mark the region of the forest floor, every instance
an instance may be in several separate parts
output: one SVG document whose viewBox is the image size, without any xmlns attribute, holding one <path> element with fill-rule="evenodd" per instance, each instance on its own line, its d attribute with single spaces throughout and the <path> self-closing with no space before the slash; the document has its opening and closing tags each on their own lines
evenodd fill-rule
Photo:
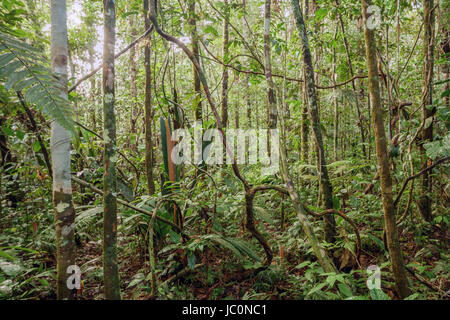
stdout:
<svg viewBox="0 0 450 320">
<path fill-rule="evenodd" d="M 206 281 L 203 270 L 193 270 L 185 276 L 177 280 L 177 286 L 184 286 L 189 290 L 189 295 L 198 300 L 217 299 L 242 299 L 249 290 L 258 286 L 262 278 L 254 277 L 248 277 L 244 279 L 239 279 L 239 272 L 243 272 L 242 268 L 227 268 L 228 253 L 224 251 L 213 252 L 209 250 L 203 257 L 202 262 L 208 270 L 213 270 L 216 277 L 212 286 Z M 131 284 L 136 275 L 144 269 L 151 269 L 141 251 L 138 255 L 126 253 L 119 255 L 122 299 L 137 299 L 142 300 L 153 299 L 149 293 Z M 77 247 L 77 264 L 85 267 L 86 272 L 94 270 L 100 271 L 102 267 L 102 249 L 100 241 L 88 241 Z M 383 258 L 383 252 L 377 247 L 362 249 L 358 266 L 355 259 L 349 259 L 342 255 L 334 258 L 335 263 L 340 266 L 340 270 L 347 273 L 351 270 L 360 268 L 365 270 L 368 266 L 378 264 Z M 433 231 L 428 237 L 428 241 L 437 245 L 428 244 L 425 248 L 426 253 L 422 256 L 423 262 L 431 269 L 435 267 L 436 263 L 443 259 L 440 253 L 442 246 L 448 244 L 450 240 L 450 231 L 443 232 L 439 226 L 434 226 Z M 308 268 L 295 268 L 304 261 L 304 257 L 295 252 L 286 251 L 283 247 L 279 249 L 272 266 L 281 268 L 285 273 L 299 277 L 304 276 Z M 272 283 L 270 290 L 255 290 L 265 299 L 294 299 L 298 297 L 291 295 L 294 290 L 293 284 L 285 279 L 281 278 Z M 79 300 L 90 300 L 103 299 L 103 284 L 101 280 L 101 273 L 97 272 L 96 281 L 83 281 L 83 288 L 79 293 Z M 403 231 L 400 238 L 407 265 L 411 262 L 424 247 L 414 242 L 414 233 Z M 449 279 L 442 278 L 429 283 L 444 292 L 448 291 L 450 286 Z M 386 294 L 392 299 L 399 299 L 393 285 L 388 284 L 383 287 Z M 277 238 L 283 234 L 271 225 L 264 223 L 266 230 Z M 120 246 L 128 246 L 127 242 L 121 242 Z M 359 273 L 354 275 L 361 277 Z M 55 297 L 46 297 L 51 299 Z"/>
<path fill-rule="evenodd" d="M 259 257 L 263 258 L 263 252 L 258 244 L 244 228 L 242 223 L 229 221 L 239 221 L 240 210 L 228 211 L 227 203 L 217 217 L 223 227 L 221 231 L 207 230 L 207 224 L 196 212 L 192 213 L 188 226 L 191 241 L 183 244 L 167 233 L 165 239 L 157 244 L 156 260 L 157 292 L 152 297 L 148 244 L 145 233 L 139 228 L 148 226 L 142 215 L 121 210 L 118 231 L 118 257 L 122 299 L 194 299 L 198 300 L 235 299 L 377 299 L 367 293 L 368 266 L 379 266 L 381 277 L 382 299 L 399 299 L 396 293 L 387 251 L 383 242 L 382 214 L 368 205 L 349 213 L 361 234 L 361 245 L 359 265 L 355 258 L 355 232 L 343 221 L 338 221 L 338 241 L 332 248 L 323 242 L 339 271 L 339 275 L 326 274 L 317 262 L 303 236 L 294 212 L 286 209 L 284 231 L 280 227 L 279 204 L 271 201 L 277 198 L 264 197 L 256 205 L 266 210 L 266 218 L 258 211 L 258 227 L 274 251 L 271 266 L 255 275 L 249 275 L 248 270 L 258 269 L 258 262 L 252 261 L 250 255 L 236 255 L 232 249 L 206 241 L 208 236 L 219 235 L 229 239 L 239 239 Z M 0 220 L 0 299 L 56 299 L 56 265 L 53 222 L 49 220 L 40 220 L 23 214 L 24 208 L 4 208 L 5 214 Z M 399 228 L 399 237 L 406 265 L 415 274 L 407 273 L 415 299 L 449 299 L 450 279 L 449 247 L 450 235 L 446 222 L 429 224 L 424 222 L 412 211 Z M 79 214 L 88 220 L 79 220 L 76 239 L 77 246 L 76 263 L 82 271 L 82 288 L 78 292 L 78 300 L 104 300 L 101 231 L 102 227 L 101 208 L 89 205 L 89 210 Z M 46 207 L 42 204 L 43 217 L 52 217 L 52 210 L 50 204 Z M 316 230 L 322 229 L 322 218 L 315 218 L 311 221 Z M 164 285 L 165 281 L 182 274 L 168 285 Z M 195 255 L 195 262 L 189 261 L 189 252 Z M 202 249 L 194 246 L 202 243 Z"/>
</svg>

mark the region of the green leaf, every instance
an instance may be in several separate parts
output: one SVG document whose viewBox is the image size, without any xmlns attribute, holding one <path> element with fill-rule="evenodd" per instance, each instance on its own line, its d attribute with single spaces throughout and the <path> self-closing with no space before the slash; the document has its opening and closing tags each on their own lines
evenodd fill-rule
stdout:
<svg viewBox="0 0 450 320">
<path fill-rule="evenodd" d="M 14 131 L 10 128 L 6 126 L 2 126 L 1 130 L 7 135 L 9 136 L 13 136 L 14 135 Z"/>
<path fill-rule="evenodd" d="M 41 146 L 39 142 L 38 141 L 34 141 L 33 146 L 34 153 L 35 152 L 37 152 L 41 150 Z"/>
<path fill-rule="evenodd" d="M 433 117 L 429 117 L 425 120 L 424 129 L 426 129 L 431 125 L 433 121 Z"/>
<path fill-rule="evenodd" d="M 144 280 L 145 279 L 145 275 L 142 273 L 140 272 L 136 274 L 133 279 L 129 284 L 127 287 L 128 288 L 132 287 L 138 284 Z"/>
<path fill-rule="evenodd" d="M 329 9 L 323 7 L 319 9 L 315 12 L 315 20 L 318 22 L 322 21 L 326 16 L 328 12 Z"/>
<path fill-rule="evenodd" d="M 381 250 L 385 250 L 384 246 L 384 242 L 380 239 L 376 237 L 369 233 L 367 235 L 374 243 L 378 245 Z"/>
<path fill-rule="evenodd" d="M 450 89 L 446 90 L 442 93 L 441 98 L 442 98 L 446 97 L 450 95 Z"/>
<path fill-rule="evenodd" d="M 338 286 L 339 291 L 343 296 L 347 298 L 353 296 L 351 289 L 348 285 L 343 283 L 339 283 Z"/>
<path fill-rule="evenodd" d="M 217 37 L 219 36 L 218 31 L 213 27 L 211 26 L 213 25 L 209 25 L 207 26 L 203 29 L 204 33 L 207 33 L 212 34 Z"/>
<path fill-rule="evenodd" d="M 306 296 L 308 296 L 314 293 L 319 291 L 328 284 L 326 283 L 321 283 L 319 284 L 314 287 L 308 292 Z"/>
<path fill-rule="evenodd" d="M 391 300 L 389 296 L 384 293 L 381 289 L 372 289 L 374 290 L 370 290 L 370 295 L 373 301 L 374 300 Z"/>
<path fill-rule="evenodd" d="M 4 85 L 7 90 L 22 91 L 25 98 L 25 102 L 32 106 L 36 106 L 47 116 L 56 121 L 75 136 L 75 129 L 72 117 L 73 113 L 70 107 L 70 102 L 65 98 L 61 97 L 62 90 L 61 85 L 57 78 L 48 67 L 48 61 L 42 56 L 42 50 L 33 47 L 22 40 L 17 38 L 10 33 L 5 33 L 0 30 L 0 77 L 5 79 Z"/>
<path fill-rule="evenodd" d="M 15 56 L 14 54 L 10 52 L 6 52 L 6 53 L 0 55 L 0 65 L 2 66 L 7 64 L 13 60 Z M 0 72 L 1 74 L 1 70 Z"/>
<path fill-rule="evenodd" d="M 12 89 L 15 84 L 20 82 L 21 80 L 25 79 L 25 77 L 29 75 L 29 71 L 25 69 L 26 70 L 17 71 L 10 75 L 6 83 L 5 84 L 5 88 L 9 90 Z"/>
<path fill-rule="evenodd" d="M 254 209 L 258 212 L 258 214 L 262 219 L 265 222 L 269 224 L 274 224 L 273 218 L 271 216 L 268 211 L 263 208 L 255 206 L 254 205 Z"/>
<path fill-rule="evenodd" d="M 10 262 L 2 260 L 0 260 L 0 269 L 6 274 L 13 277 L 20 273 L 21 270 L 22 272 L 22 268 L 20 265 Z"/>
<path fill-rule="evenodd" d="M 412 294 L 404 299 L 405 300 L 414 300 L 420 295 L 417 293 L 413 293 L 415 294 Z"/>
<path fill-rule="evenodd" d="M 117 179 L 117 187 L 126 200 L 130 202 L 134 201 L 134 192 L 128 184 L 119 177 Z"/>
<path fill-rule="evenodd" d="M 16 136 L 21 140 L 23 140 L 25 135 L 22 131 L 18 130 L 16 132 Z"/>
<path fill-rule="evenodd" d="M 295 269 L 301 269 L 311 264 L 311 262 L 309 261 L 303 261 L 303 262 L 296 266 Z"/>
<path fill-rule="evenodd" d="M 192 269 L 194 269 L 196 261 L 196 258 L 194 253 L 190 252 L 187 257 L 188 262 L 188 266 Z"/>
<path fill-rule="evenodd" d="M 2 257 L 11 261 L 17 260 L 17 258 L 3 251 L 0 251 L 0 257 Z"/>
</svg>

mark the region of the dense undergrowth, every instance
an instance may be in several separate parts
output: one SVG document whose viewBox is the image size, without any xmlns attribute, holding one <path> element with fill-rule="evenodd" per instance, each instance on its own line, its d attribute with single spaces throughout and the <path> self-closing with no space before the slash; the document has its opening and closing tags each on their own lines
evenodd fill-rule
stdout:
<svg viewBox="0 0 450 320">
<path fill-rule="evenodd" d="M 356 237 L 353 229 L 341 218 L 337 218 L 338 237 L 334 244 L 322 243 L 331 255 L 341 273 L 325 273 L 314 257 L 288 199 L 281 199 L 275 191 L 269 191 L 256 198 L 255 205 L 256 225 L 272 247 L 275 256 L 271 266 L 255 275 L 246 275 L 245 270 L 260 267 L 264 253 L 257 243 L 244 228 L 243 195 L 238 182 L 228 171 L 218 171 L 213 177 L 222 183 L 215 184 L 205 175 L 199 175 L 193 190 L 189 188 L 194 180 L 194 172 L 185 172 L 185 184 L 179 185 L 179 199 L 190 199 L 178 202 L 185 213 L 184 232 L 191 235 L 191 239 L 182 241 L 180 235 L 162 223 L 156 222 L 155 243 L 157 288 L 156 299 L 396 299 L 387 251 L 383 242 L 383 219 L 376 182 L 373 195 L 363 193 L 372 176 L 367 164 L 356 160 L 335 162 L 330 166 L 335 189 L 340 190 L 335 199 L 336 203 L 358 227 L 361 239 L 360 259 L 356 260 Z M 53 212 L 48 193 L 48 179 L 39 176 L 39 170 L 21 170 L 26 167 L 18 163 L 10 177 L 6 173 L 3 177 L 3 187 L 10 191 L 2 205 L 0 245 L 0 298 L 5 299 L 55 299 L 55 243 L 53 227 Z M 411 211 L 399 228 L 400 240 L 408 268 L 417 275 L 410 278 L 413 293 L 409 299 L 434 299 L 445 298 L 449 283 L 448 242 L 448 219 L 445 209 L 437 202 L 433 224 L 422 223 L 415 210 Z M 132 299 L 147 299 L 151 297 L 148 227 L 150 218 L 120 205 L 118 234 L 119 266 L 123 296 Z M 100 197 L 77 187 L 75 194 L 76 212 L 77 265 L 81 268 L 83 285 L 78 294 L 80 299 L 102 299 L 102 271 L 101 250 L 102 210 Z M 300 181 L 302 200 L 306 203 L 316 203 L 314 169 L 300 166 L 298 170 L 310 170 L 309 180 Z M 368 290 L 367 281 L 374 271 L 367 271 L 372 264 L 380 267 L 381 289 Z M 143 196 L 133 202 L 138 206 L 152 211 L 158 197 Z M 311 218 L 315 233 L 320 235 L 323 229 L 321 219 Z M 217 197 L 215 218 L 206 208 L 211 209 L 213 197 Z M 91 173 L 91 182 L 99 178 L 100 169 Z M 280 184 L 276 178 L 265 178 L 265 183 Z M 247 168 L 245 174 L 251 177 L 256 168 Z M 158 215 L 168 217 L 166 209 L 159 209 Z M 281 225 L 281 211 L 284 211 L 284 226 Z M 256 174 L 251 183 L 260 182 Z M 23 201 L 10 201 L 22 197 Z"/>
</svg>

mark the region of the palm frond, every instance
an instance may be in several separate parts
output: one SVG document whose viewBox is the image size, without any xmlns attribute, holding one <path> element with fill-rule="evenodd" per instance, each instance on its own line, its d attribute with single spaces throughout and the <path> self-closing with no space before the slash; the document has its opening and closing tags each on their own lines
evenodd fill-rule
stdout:
<svg viewBox="0 0 450 320">
<path fill-rule="evenodd" d="M 40 50 L 9 34 L 0 31 L 0 82 L 8 90 L 12 90 L 17 92 L 22 91 L 25 100 L 28 104 L 37 106 L 45 115 L 55 120 L 68 131 L 74 133 L 75 129 L 72 117 L 73 113 L 70 107 L 70 101 L 60 95 L 61 89 L 61 85 L 57 78 L 47 66 L 47 61 Z"/>
</svg>

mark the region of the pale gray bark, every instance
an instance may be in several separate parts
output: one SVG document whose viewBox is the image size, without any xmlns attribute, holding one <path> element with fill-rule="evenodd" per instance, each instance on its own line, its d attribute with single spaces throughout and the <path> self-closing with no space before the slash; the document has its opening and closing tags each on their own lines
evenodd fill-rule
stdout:
<svg viewBox="0 0 450 320">
<path fill-rule="evenodd" d="M 53 180 L 53 202 L 55 210 L 55 224 L 57 256 L 57 299 L 70 299 L 74 297 L 72 291 L 68 289 L 66 281 L 68 277 L 67 268 L 75 263 L 75 253 L 73 224 L 75 215 L 72 200 L 71 172 L 70 151 L 70 144 L 71 140 L 69 132 L 54 120 L 51 124 L 51 134 L 50 145 L 52 158 Z M 60 95 L 67 98 L 67 71 L 68 49 L 66 0 L 51 0 L 51 58 L 52 70 L 58 77 L 61 86 Z"/>
</svg>

